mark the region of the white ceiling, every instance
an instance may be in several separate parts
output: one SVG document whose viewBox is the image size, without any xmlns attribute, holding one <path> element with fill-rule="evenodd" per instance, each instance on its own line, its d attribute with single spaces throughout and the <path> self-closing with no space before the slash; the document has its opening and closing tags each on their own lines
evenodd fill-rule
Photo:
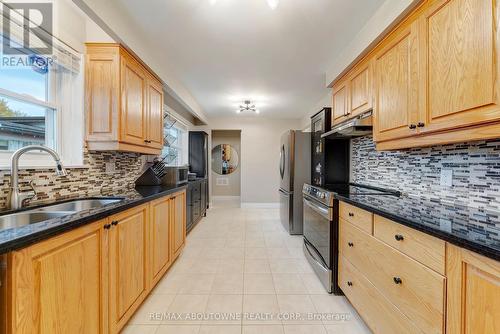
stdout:
<svg viewBox="0 0 500 334">
<path fill-rule="evenodd" d="M 134 22 L 146 37 L 152 40 L 165 59 L 165 66 L 169 66 L 195 98 L 210 118 L 236 114 L 237 105 L 248 98 L 256 103 L 263 116 L 277 118 L 301 118 L 311 111 L 312 107 L 328 93 L 325 87 L 325 73 L 329 64 L 361 29 L 365 22 L 381 4 L 383 0 L 282 0 L 277 10 L 271 10 L 265 0 L 218 0 L 213 6 L 210 0 L 151 0 L 147 2 L 134 0 L 119 0 L 136 22 Z"/>
</svg>

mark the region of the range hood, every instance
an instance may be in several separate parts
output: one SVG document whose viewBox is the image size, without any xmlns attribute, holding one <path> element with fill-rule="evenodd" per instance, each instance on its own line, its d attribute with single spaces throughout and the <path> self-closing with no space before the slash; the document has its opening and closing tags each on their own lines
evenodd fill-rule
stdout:
<svg viewBox="0 0 500 334">
<path fill-rule="evenodd" d="M 368 135 L 372 133 L 372 111 L 368 111 L 370 112 L 365 113 L 347 121 L 334 126 L 331 131 L 325 133 L 320 137 L 325 138 L 345 138 L 358 137 Z"/>
</svg>

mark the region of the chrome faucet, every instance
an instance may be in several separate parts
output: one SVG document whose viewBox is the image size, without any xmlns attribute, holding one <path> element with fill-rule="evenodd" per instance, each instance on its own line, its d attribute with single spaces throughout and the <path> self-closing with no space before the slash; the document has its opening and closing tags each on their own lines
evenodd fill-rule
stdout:
<svg viewBox="0 0 500 334">
<path fill-rule="evenodd" d="M 18 209 L 22 207 L 25 200 L 31 198 L 30 194 L 20 192 L 19 182 L 19 178 L 18 174 L 19 170 L 19 160 L 22 155 L 27 152 L 32 151 L 44 151 L 48 153 L 52 156 L 56 163 L 56 176 L 66 176 L 67 174 L 61 163 L 59 155 L 53 150 L 47 147 L 39 145 L 29 145 L 31 146 L 26 146 L 14 152 L 11 158 L 11 169 L 10 188 L 9 201 L 8 205 L 10 209 Z"/>
</svg>

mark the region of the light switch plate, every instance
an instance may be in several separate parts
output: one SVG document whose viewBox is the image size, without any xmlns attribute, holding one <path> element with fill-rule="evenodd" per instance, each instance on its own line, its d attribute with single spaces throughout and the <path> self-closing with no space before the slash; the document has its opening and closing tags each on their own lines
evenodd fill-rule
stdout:
<svg viewBox="0 0 500 334">
<path fill-rule="evenodd" d="M 105 173 L 107 174 L 111 174 L 115 173 L 116 170 L 115 165 L 115 160 L 109 162 L 105 162 Z"/>
<path fill-rule="evenodd" d="M 441 186 L 452 187 L 453 185 L 453 170 L 451 169 L 441 169 L 441 171 L 440 182 Z"/>
</svg>

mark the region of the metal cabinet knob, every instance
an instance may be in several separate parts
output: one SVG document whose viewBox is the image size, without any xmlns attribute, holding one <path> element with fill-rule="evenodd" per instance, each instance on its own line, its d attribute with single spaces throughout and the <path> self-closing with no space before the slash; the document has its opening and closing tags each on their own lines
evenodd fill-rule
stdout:
<svg viewBox="0 0 500 334">
<path fill-rule="evenodd" d="M 347 281 L 347 285 L 350 286 L 354 285 L 353 284 L 351 281 Z"/>
<path fill-rule="evenodd" d="M 417 126 L 414 124 L 410 124 L 409 127 L 409 129 L 416 129 Z"/>
<path fill-rule="evenodd" d="M 402 284 L 402 279 L 399 277 L 393 277 L 394 283 L 397 284 Z"/>
<path fill-rule="evenodd" d="M 351 247 L 355 246 L 354 245 L 352 242 L 348 242 L 348 246 Z"/>
<path fill-rule="evenodd" d="M 424 127 L 425 125 L 425 123 L 421 122 L 420 122 L 416 125 L 419 127 Z"/>
<path fill-rule="evenodd" d="M 349 211 L 349 216 L 352 217 L 354 217 L 354 213 L 350 212 Z"/>
<path fill-rule="evenodd" d="M 113 221 L 112 220 L 111 225 L 115 226 L 120 222 L 117 221 Z"/>
<path fill-rule="evenodd" d="M 403 241 L 404 240 L 404 236 L 399 234 L 397 234 L 393 237 L 395 237 L 395 240 L 399 241 Z"/>
<path fill-rule="evenodd" d="M 104 229 L 110 229 L 111 228 L 111 224 L 106 224 L 102 227 L 104 227 Z"/>
</svg>

